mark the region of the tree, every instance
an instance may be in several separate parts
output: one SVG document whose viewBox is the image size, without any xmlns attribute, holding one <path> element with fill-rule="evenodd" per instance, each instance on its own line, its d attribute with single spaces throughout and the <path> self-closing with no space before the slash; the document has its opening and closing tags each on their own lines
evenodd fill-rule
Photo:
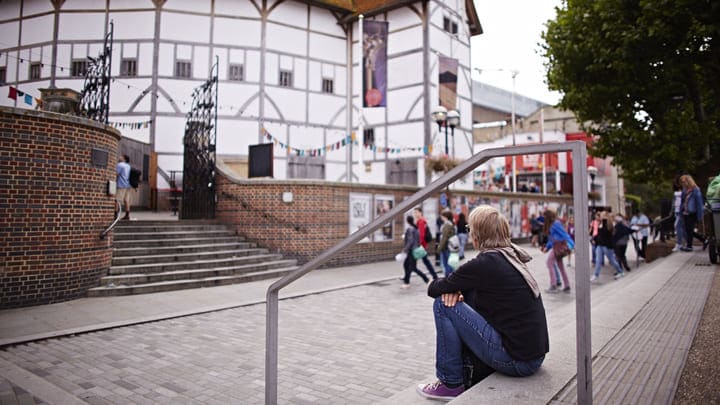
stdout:
<svg viewBox="0 0 720 405">
<path fill-rule="evenodd" d="M 720 163 L 720 2 L 709 0 L 566 0 L 543 34 L 543 45 L 549 88 L 563 92 L 560 107 L 574 112 L 580 122 L 587 122 L 585 129 L 597 139 L 590 153 L 602 157 L 613 156 L 613 163 L 621 167 L 623 176 L 638 183 L 672 178 L 679 173 L 691 173 L 700 185 L 707 184 L 707 177 L 719 174 Z"/>
</svg>

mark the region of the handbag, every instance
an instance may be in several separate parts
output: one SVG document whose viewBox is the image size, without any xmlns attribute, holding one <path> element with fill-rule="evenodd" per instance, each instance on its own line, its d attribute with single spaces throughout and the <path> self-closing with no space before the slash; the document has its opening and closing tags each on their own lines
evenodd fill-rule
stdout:
<svg viewBox="0 0 720 405">
<path fill-rule="evenodd" d="M 559 240 L 561 241 L 557 241 L 553 242 L 552 248 L 555 258 L 559 260 L 563 258 L 569 254 L 570 250 L 566 240 Z"/>
<path fill-rule="evenodd" d="M 423 246 L 418 246 L 412 250 L 412 254 L 414 259 L 420 259 L 424 258 L 427 254 L 427 252 Z"/>
</svg>

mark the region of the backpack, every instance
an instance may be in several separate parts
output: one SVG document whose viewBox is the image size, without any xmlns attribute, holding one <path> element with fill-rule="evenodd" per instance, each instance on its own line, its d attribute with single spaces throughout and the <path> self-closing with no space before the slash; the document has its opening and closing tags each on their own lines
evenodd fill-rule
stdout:
<svg viewBox="0 0 720 405">
<path fill-rule="evenodd" d="M 139 183 L 140 183 L 141 171 L 137 169 L 131 167 L 129 177 L 129 182 L 132 188 L 138 189 Z"/>
<path fill-rule="evenodd" d="M 433 241 L 433 237 L 430 229 L 426 222 L 425 224 L 425 228 L 424 241 L 427 243 L 429 243 Z"/>
</svg>

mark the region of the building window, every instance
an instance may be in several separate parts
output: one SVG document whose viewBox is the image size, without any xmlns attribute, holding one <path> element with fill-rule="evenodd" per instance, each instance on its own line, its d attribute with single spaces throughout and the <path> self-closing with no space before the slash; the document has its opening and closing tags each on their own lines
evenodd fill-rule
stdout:
<svg viewBox="0 0 720 405">
<path fill-rule="evenodd" d="M 458 24 L 449 17 L 443 17 L 443 29 L 447 32 L 454 35 L 458 33 Z"/>
<path fill-rule="evenodd" d="M 370 145 L 374 145 L 375 141 L 374 136 L 374 128 L 366 128 L 365 130 L 364 128 L 363 139 L 363 145 L 366 146 Z"/>
<path fill-rule="evenodd" d="M 6 67 L 0 67 L 0 85 L 5 85 L 6 83 Z"/>
<path fill-rule="evenodd" d="M 87 72 L 88 64 L 87 60 L 73 60 L 71 66 L 71 77 L 84 77 L 86 73 Z"/>
<path fill-rule="evenodd" d="M 333 94 L 334 92 L 334 83 L 333 79 L 329 79 L 323 78 L 322 81 L 322 92 L 325 93 Z"/>
<path fill-rule="evenodd" d="M 325 165 L 323 157 L 291 156 L 288 160 L 288 178 L 317 179 L 325 180 Z"/>
<path fill-rule="evenodd" d="M 244 79 L 244 66 L 241 64 L 231 64 L 229 67 L 228 78 L 229 80 L 236 81 L 243 81 Z"/>
<path fill-rule="evenodd" d="M 189 78 L 192 77 L 192 65 L 190 61 L 176 61 L 175 70 L 175 77 Z"/>
<path fill-rule="evenodd" d="M 30 80 L 37 80 L 41 78 L 41 64 L 38 62 L 34 63 L 30 64 L 29 76 Z"/>
<path fill-rule="evenodd" d="M 137 59 L 123 59 L 121 62 L 120 75 L 123 76 L 137 76 Z"/>
<path fill-rule="evenodd" d="M 281 70 L 279 74 L 279 85 L 283 87 L 292 87 L 293 85 L 293 75 L 291 71 Z"/>
</svg>

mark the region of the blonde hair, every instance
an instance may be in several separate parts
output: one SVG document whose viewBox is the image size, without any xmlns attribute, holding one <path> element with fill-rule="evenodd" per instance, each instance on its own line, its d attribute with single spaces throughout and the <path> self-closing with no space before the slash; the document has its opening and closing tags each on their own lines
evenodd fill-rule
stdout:
<svg viewBox="0 0 720 405">
<path fill-rule="evenodd" d="M 687 186 L 687 188 L 691 189 L 697 186 L 693 178 L 689 175 L 682 175 L 680 178 L 680 182 L 681 186 L 683 184 Z"/>
<path fill-rule="evenodd" d="M 471 211 L 468 217 L 469 231 L 469 236 L 475 248 L 480 250 L 490 248 L 507 247 L 511 246 L 510 231 L 510 227 L 506 218 L 496 209 L 487 205 L 480 205 Z"/>
</svg>

